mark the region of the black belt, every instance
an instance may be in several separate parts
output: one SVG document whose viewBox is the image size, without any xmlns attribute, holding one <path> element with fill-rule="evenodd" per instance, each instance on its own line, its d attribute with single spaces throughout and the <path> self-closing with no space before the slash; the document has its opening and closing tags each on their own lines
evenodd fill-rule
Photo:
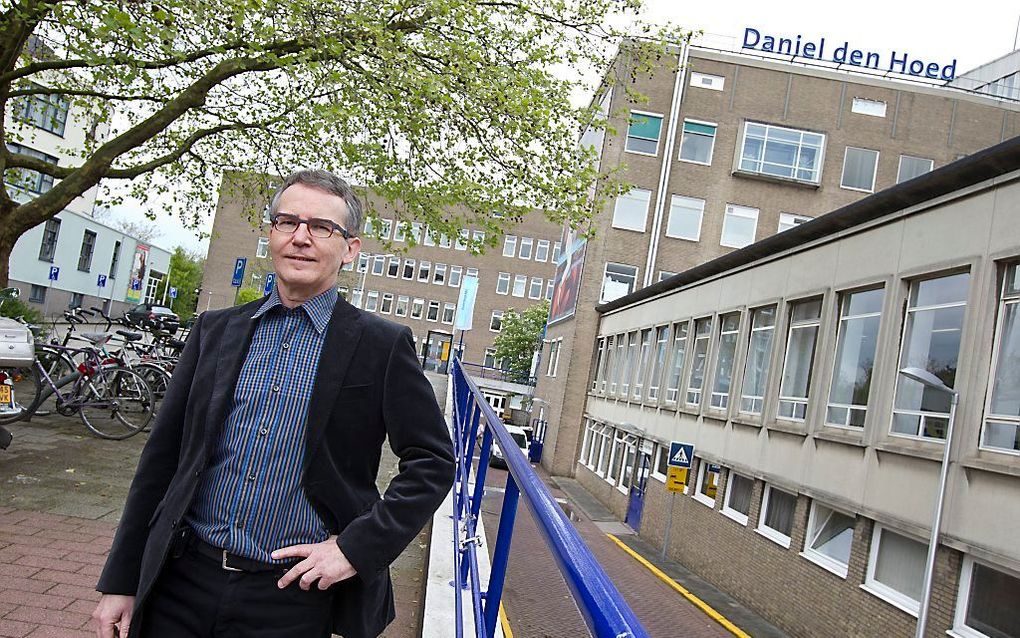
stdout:
<svg viewBox="0 0 1020 638">
<path fill-rule="evenodd" d="M 193 535 L 190 544 L 190 548 L 200 555 L 211 559 L 219 563 L 222 568 L 227 571 L 244 572 L 278 572 L 281 576 L 294 565 L 290 564 L 276 564 L 264 562 L 231 553 L 224 549 L 216 547 Z"/>
</svg>

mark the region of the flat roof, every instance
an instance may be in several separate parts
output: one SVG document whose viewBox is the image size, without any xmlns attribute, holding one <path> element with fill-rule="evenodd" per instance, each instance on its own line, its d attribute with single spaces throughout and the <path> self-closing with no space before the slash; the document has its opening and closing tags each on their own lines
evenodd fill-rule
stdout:
<svg viewBox="0 0 1020 638">
<path fill-rule="evenodd" d="M 901 183 L 847 205 L 802 224 L 717 258 L 607 303 L 596 306 L 596 312 L 603 314 L 632 305 L 662 294 L 775 255 L 780 253 L 867 223 L 885 216 L 1020 169 L 1020 135 L 943 166 L 917 178 Z"/>
</svg>

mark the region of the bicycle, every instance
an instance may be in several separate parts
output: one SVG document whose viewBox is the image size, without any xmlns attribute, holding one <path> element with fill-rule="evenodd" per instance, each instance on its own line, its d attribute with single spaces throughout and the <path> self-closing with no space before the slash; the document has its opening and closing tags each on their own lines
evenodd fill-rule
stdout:
<svg viewBox="0 0 1020 638">
<path fill-rule="evenodd" d="M 44 364 L 37 357 L 30 368 L 0 369 L 0 384 L 6 384 L 12 391 L 11 405 L 20 407 L 16 414 L 1 423 L 30 419 L 44 401 L 51 396 L 56 396 L 56 412 L 67 417 L 78 413 L 87 429 L 99 438 L 117 440 L 123 440 L 143 430 L 151 420 L 156 406 L 153 391 L 140 374 L 108 358 L 104 359 L 98 347 L 110 340 L 110 334 L 82 333 L 82 337 L 93 343 L 91 347 L 76 348 L 52 344 L 39 347 L 43 350 L 73 360 L 75 356 L 84 355 L 84 359 L 74 372 L 55 380 L 48 374 Z M 60 390 L 70 386 L 66 394 Z"/>
</svg>

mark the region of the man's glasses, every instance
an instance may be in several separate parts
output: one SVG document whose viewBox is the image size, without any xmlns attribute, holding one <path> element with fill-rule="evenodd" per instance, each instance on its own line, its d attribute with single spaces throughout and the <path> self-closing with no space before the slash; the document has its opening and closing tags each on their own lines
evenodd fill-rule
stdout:
<svg viewBox="0 0 1020 638">
<path fill-rule="evenodd" d="M 294 234 L 301 224 L 306 224 L 309 234 L 314 237 L 323 239 L 330 238 L 334 232 L 339 232 L 345 239 L 349 239 L 351 235 L 347 229 L 331 220 L 320 218 L 303 219 L 296 215 L 284 213 L 278 213 L 271 218 L 272 227 L 277 231 L 288 234 Z"/>
</svg>

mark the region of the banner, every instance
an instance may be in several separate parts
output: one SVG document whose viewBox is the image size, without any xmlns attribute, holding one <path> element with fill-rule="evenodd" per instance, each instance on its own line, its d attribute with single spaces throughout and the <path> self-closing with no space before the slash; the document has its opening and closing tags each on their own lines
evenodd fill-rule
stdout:
<svg viewBox="0 0 1020 638">
<path fill-rule="evenodd" d="M 125 297 L 125 301 L 132 303 L 141 303 L 148 268 L 147 264 L 149 256 L 149 246 L 142 244 L 137 244 L 133 258 L 132 264 L 129 275 L 128 286 Z"/>
<path fill-rule="evenodd" d="M 558 321 L 572 316 L 576 309 L 586 246 L 586 239 L 580 236 L 578 231 L 565 225 L 562 245 L 563 249 L 557 261 L 554 288 L 554 293 L 550 309 L 548 324 L 552 324 Z"/>
<path fill-rule="evenodd" d="M 458 301 L 456 314 L 454 328 L 461 330 L 471 330 L 473 314 L 478 285 L 478 277 L 473 275 L 465 275 L 462 280 Z"/>
</svg>

